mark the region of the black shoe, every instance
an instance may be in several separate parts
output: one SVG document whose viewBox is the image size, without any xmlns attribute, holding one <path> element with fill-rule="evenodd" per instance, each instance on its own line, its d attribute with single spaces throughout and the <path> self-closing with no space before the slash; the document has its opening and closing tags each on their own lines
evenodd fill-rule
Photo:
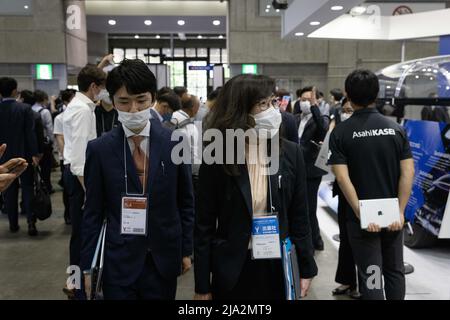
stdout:
<svg viewBox="0 0 450 320">
<path fill-rule="evenodd" d="M 28 235 L 34 237 L 38 235 L 38 231 L 37 231 L 35 223 L 30 223 L 28 226 Z"/>
<path fill-rule="evenodd" d="M 324 251 L 324 243 L 322 239 L 320 239 L 315 243 L 314 248 L 315 250 L 320 251 Z"/>
<path fill-rule="evenodd" d="M 340 286 L 332 291 L 332 294 L 333 296 L 342 295 L 350 294 L 351 293 L 353 289 L 349 286 Z"/>
<path fill-rule="evenodd" d="M 17 225 L 18 226 L 10 226 L 10 232 L 13 233 L 17 233 L 20 229 L 21 228 Z"/>
<path fill-rule="evenodd" d="M 362 295 L 359 291 L 355 289 L 356 290 L 353 290 L 348 294 L 350 298 L 357 300 L 361 300 L 362 299 Z"/>
</svg>

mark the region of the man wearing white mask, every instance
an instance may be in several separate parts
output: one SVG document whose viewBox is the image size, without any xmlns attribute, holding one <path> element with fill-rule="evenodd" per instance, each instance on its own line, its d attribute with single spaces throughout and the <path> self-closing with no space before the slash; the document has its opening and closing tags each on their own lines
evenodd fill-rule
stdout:
<svg viewBox="0 0 450 320">
<path fill-rule="evenodd" d="M 322 251 L 324 248 L 324 244 L 320 234 L 320 230 L 316 214 L 317 206 L 317 196 L 322 177 L 326 172 L 316 167 L 315 163 L 319 154 L 320 147 L 327 133 L 329 125 L 329 117 L 321 114 L 318 104 L 315 87 L 305 87 L 300 92 L 300 105 L 301 113 L 296 115 L 299 139 L 302 149 L 306 167 L 307 177 L 308 211 L 309 210 L 312 238 L 315 250 Z"/>
<path fill-rule="evenodd" d="M 151 119 L 150 109 L 155 102 L 156 86 L 156 78 L 142 60 L 124 60 L 120 65 L 109 73 L 106 86 L 118 115 L 121 125 L 99 138 L 89 143 L 87 148 L 85 176 L 86 188 L 86 201 L 83 219 L 83 235 L 81 259 L 81 267 L 84 273 L 86 291 L 90 291 L 90 270 L 103 220 L 107 221 L 102 288 L 105 300 L 175 300 L 177 277 L 191 268 L 191 263 L 194 214 L 194 200 L 190 165 L 174 163 L 171 158 L 172 152 L 178 142 L 172 140 L 172 131 L 163 127 L 158 119 Z"/>
<path fill-rule="evenodd" d="M 119 125 L 120 123 L 118 119 L 118 111 L 114 108 L 110 97 L 108 91 L 105 89 L 101 91 L 99 97 L 100 99 L 97 106 L 95 110 L 96 120 L 97 137 L 100 137 Z"/>
<path fill-rule="evenodd" d="M 94 66 L 88 65 L 81 70 L 77 79 L 79 90 L 69 104 L 63 114 L 63 134 L 65 141 L 64 149 L 65 179 L 68 188 L 69 196 L 69 209 L 72 227 L 72 233 L 70 243 L 70 265 L 74 266 L 79 266 L 80 261 L 81 239 L 81 222 L 83 214 L 83 208 L 85 196 L 84 187 L 84 176 L 85 154 L 88 142 L 97 138 L 96 130 L 95 105 L 94 101 L 99 100 L 98 97 L 101 91 L 105 88 L 106 74 L 101 70 Z M 75 292 L 77 298 L 82 298 L 77 294 L 80 292 Z"/>
</svg>

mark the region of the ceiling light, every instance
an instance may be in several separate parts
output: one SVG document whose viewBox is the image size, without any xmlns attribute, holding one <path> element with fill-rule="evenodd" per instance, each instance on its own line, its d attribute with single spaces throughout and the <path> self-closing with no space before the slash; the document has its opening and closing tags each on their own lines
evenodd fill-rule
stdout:
<svg viewBox="0 0 450 320">
<path fill-rule="evenodd" d="M 320 22 L 316 21 L 312 21 L 314 22 L 310 22 L 311 27 L 312 26 L 316 26 L 320 25 Z"/>
<path fill-rule="evenodd" d="M 271 5 L 267 5 L 266 8 L 269 9 L 271 8 Z"/>
<path fill-rule="evenodd" d="M 364 14 L 367 10 L 367 8 L 363 6 L 357 6 L 353 8 L 352 8 L 350 12 L 351 15 L 355 15 L 356 16 Z"/>
<path fill-rule="evenodd" d="M 203 38 L 202 35 L 197 35 L 199 36 L 196 38 L 201 39 Z"/>
<path fill-rule="evenodd" d="M 446 90 L 450 90 L 450 86 L 448 86 L 447 85 Z"/>
<path fill-rule="evenodd" d="M 162 37 L 160 35 L 156 35 L 156 39 L 160 39 Z"/>
<path fill-rule="evenodd" d="M 271 11 L 268 9 L 266 9 L 265 12 L 268 13 Z"/>
<path fill-rule="evenodd" d="M 436 74 L 438 73 L 438 70 L 435 69 L 433 72 Z"/>
<path fill-rule="evenodd" d="M 141 37 L 139 35 L 135 35 L 134 37 L 135 39 L 139 39 Z"/>
<path fill-rule="evenodd" d="M 184 26 L 186 22 L 183 20 L 178 20 L 177 24 L 180 26 Z"/>
<path fill-rule="evenodd" d="M 416 75 L 415 78 L 418 79 L 420 78 L 419 75 Z"/>
<path fill-rule="evenodd" d="M 331 7 L 331 10 L 334 11 L 339 11 L 343 10 L 344 7 L 339 5 Z"/>
<path fill-rule="evenodd" d="M 280 11 L 280 9 L 276 9 L 276 12 L 279 13 Z"/>
<path fill-rule="evenodd" d="M 29 9 L 29 6 L 28 5 L 24 5 L 24 9 L 27 9 L 25 10 Z"/>
<path fill-rule="evenodd" d="M 391 89 L 391 86 L 388 86 L 385 88 L 390 89 Z"/>
<path fill-rule="evenodd" d="M 213 23 L 214 26 L 219 26 L 221 23 L 221 21 L 219 20 L 214 20 Z"/>
<path fill-rule="evenodd" d="M 152 21 L 150 20 L 146 20 L 144 21 L 145 25 L 149 26 L 152 25 Z"/>
<path fill-rule="evenodd" d="M 294 34 L 296 35 L 295 36 L 299 37 L 304 36 L 304 33 L 302 32 L 298 32 Z"/>
<path fill-rule="evenodd" d="M 108 21 L 108 24 L 112 26 L 116 25 L 116 20 L 111 19 L 111 20 Z"/>
<path fill-rule="evenodd" d="M 435 79 L 432 77 L 430 77 L 430 80 L 433 81 Z"/>
<path fill-rule="evenodd" d="M 221 35 L 220 34 L 219 39 L 223 39 L 224 37 L 225 36 Z"/>
</svg>

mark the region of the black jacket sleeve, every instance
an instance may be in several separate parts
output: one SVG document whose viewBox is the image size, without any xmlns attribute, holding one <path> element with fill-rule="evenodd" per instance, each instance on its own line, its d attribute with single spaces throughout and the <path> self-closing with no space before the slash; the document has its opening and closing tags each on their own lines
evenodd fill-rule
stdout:
<svg viewBox="0 0 450 320">
<path fill-rule="evenodd" d="M 329 117 L 327 116 L 322 115 L 318 106 L 315 105 L 311 107 L 311 111 L 312 115 L 317 127 L 316 126 L 317 133 L 316 131 L 316 136 L 315 138 L 319 141 L 315 141 L 318 142 L 323 141 L 328 131 L 329 127 Z"/>
<path fill-rule="evenodd" d="M 217 202 L 218 197 L 216 193 L 218 180 L 217 173 L 217 166 L 204 164 L 200 166 L 199 177 L 199 202 L 197 208 L 194 233 L 195 285 L 195 292 L 199 294 L 206 294 L 211 292 L 211 285 L 210 281 L 211 269 L 211 244 L 216 231 L 217 211 L 218 213 Z"/>
<path fill-rule="evenodd" d="M 298 258 L 301 279 L 310 279 L 317 275 L 318 269 L 314 259 L 314 252 L 311 233 L 307 202 L 306 172 L 304 160 L 300 146 L 297 146 L 296 163 L 296 178 L 295 182 L 293 200 L 290 205 L 288 213 L 289 217 L 289 233 L 292 241 L 296 246 Z"/>
</svg>

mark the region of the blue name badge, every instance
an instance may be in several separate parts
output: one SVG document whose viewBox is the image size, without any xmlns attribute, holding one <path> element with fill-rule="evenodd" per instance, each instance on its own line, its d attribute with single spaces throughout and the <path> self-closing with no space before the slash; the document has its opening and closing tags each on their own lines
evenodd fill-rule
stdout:
<svg viewBox="0 0 450 320">
<path fill-rule="evenodd" d="M 281 259 L 281 250 L 278 217 L 275 215 L 270 216 L 254 217 L 252 227 L 252 259 Z"/>
</svg>

